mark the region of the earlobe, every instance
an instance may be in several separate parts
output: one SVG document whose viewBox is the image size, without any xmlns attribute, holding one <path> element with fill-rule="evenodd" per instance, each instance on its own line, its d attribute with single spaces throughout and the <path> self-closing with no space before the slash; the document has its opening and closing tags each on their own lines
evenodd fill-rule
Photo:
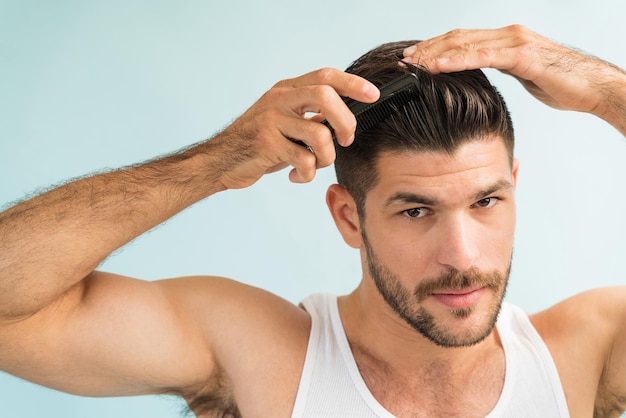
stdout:
<svg viewBox="0 0 626 418">
<path fill-rule="evenodd" d="M 356 203 L 350 193 L 343 187 L 337 184 L 332 184 L 327 191 L 326 201 L 334 221 L 345 242 L 350 246 L 354 248 L 360 248 L 362 243 L 361 239 L 360 222 L 356 207 Z"/>
</svg>

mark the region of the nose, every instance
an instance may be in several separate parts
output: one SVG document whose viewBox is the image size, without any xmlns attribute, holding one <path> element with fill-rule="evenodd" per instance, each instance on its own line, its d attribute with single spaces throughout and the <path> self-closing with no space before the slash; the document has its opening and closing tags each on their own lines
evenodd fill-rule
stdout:
<svg viewBox="0 0 626 418">
<path fill-rule="evenodd" d="M 474 266 L 480 254 L 477 243 L 478 237 L 478 231 L 474 230 L 471 219 L 466 219 L 462 213 L 445 220 L 442 224 L 438 232 L 439 237 L 438 262 L 443 265 L 449 268 L 453 268 L 463 273 Z"/>
</svg>

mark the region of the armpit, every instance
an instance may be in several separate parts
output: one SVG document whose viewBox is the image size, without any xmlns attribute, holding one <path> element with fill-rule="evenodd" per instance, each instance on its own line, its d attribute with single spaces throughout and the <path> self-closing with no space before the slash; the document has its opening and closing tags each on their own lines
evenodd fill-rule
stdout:
<svg viewBox="0 0 626 418">
<path fill-rule="evenodd" d="M 620 418 L 626 410 L 626 393 L 621 392 L 613 383 L 620 379 L 615 377 L 615 370 L 610 369 L 612 362 L 608 361 L 605 369 L 601 376 L 598 387 L 594 409 L 594 418 Z"/>
<path fill-rule="evenodd" d="M 625 411 L 626 413 L 626 398 L 624 395 L 620 396 L 619 394 L 604 394 L 603 399 L 598 398 L 594 408 L 594 418 L 620 418 Z"/>
<path fill-rule="evenodd" d="M 224 373 L 221 372 L 210 380 L 207 384 L 195 391 L 191 391 L 183 395 L 188 405 L 189 411 L 193 413 L 198 418 L 243 418 L 235 401 L 232 388 L 230 381 Z"/>
</svg>

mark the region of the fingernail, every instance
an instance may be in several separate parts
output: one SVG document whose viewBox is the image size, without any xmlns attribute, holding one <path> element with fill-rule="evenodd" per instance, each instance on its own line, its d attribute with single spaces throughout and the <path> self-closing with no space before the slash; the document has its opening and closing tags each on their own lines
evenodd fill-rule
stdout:
<svg viewBox="0 0 626 418">
<path fill-rule="evenodd" d="M 290 171 L 289 176 L 289 178 L 291 182 L 296 183 L 302 183 L 302 180 L 299 172 L 294 168 Z"/>
<path fill-rule="evenodd" d="M 365 94 L 368 98 L 374 98 L 378 97 L 379 93 L 379 92 L 378 88 L 374 85 L 370 83 L 366 83 L 364 86 L 363 90 Z"/>
<path fill-rule="evenodd" d="M 444 65 L 448 63 L 450 60 L 450 58 L 446 57 L 441 58 L 437 59 L 437 63 L 440 64 L 444 64 Z"/>
</svg>

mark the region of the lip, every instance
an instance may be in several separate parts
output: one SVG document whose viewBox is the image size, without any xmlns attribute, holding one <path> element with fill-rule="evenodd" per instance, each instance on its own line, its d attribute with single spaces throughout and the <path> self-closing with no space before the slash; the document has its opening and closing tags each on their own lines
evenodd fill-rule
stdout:
<svg viewBox="0 0 626 418">
<path fill-rule="evenodd" d="M 484 292 L 484 288 L 480 288 L 476 289 L 446 290 L 432 295 L 436 300 L 451 309 L 462 309 L 470 307 L 476 304 L 483 294 Z"/>
</svg>

